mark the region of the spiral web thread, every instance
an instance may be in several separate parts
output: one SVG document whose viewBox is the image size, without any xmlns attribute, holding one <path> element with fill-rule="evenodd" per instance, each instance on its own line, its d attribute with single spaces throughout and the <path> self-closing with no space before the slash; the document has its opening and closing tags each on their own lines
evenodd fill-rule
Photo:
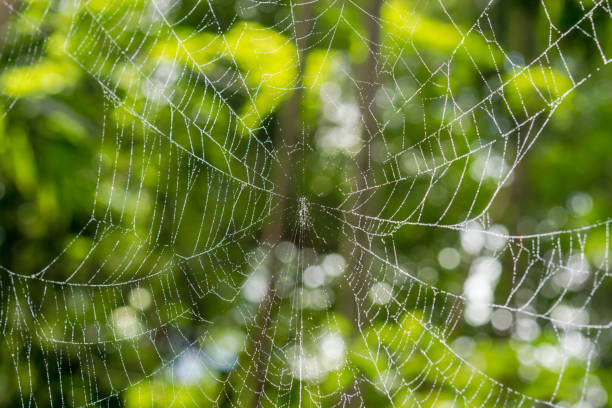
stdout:
<svg viewBox="0 0 612 408">
<path fill-rule="evenodd" d="M 214 3 L 199 1 L 189 10 L 177 2 L 26 1 L 20 4 L 2 0 L 10 15 L 3 54 L 15 57 L 4 71 L 38 63 L 56 46 L 96 86 L 103 102 L 96 181 L 91 217 L 55 257 L 33 274 L 2 267 L 0 324 L 3 341 L 10 348 L 22 406 L 114 406 L 118 401 L 181 406 L 234 405 L 255 394 L 262 405 L 354 406 L 367 404 L 364 383 L 384 397 L 390 406 L 587 406 L 601 343 L 612 323 L 605 310 L 592 313 L 592 307 L 607 294 L 609 271 L 609 220 L 573 229 L 517 235 L 496 224 L 489 213 L 505 190 L 511 188 L 517 169 L 573 95 L 608 69 L 611 58 L 604 32 L 612 15 L 609 1 L 579 1 L 580 17 L 560 29 L 549 15 L 550 1 L 539 2 L 540 12 L 548 17 L 548 44 L 527 61 L 520 61 L 498 41 L 493 20 L 497 2 L 470 4 L 476 18 L 457 22 L 451 4 L 384 0 L 377 16 L 359 1 L 240 1 L 229 23 L 218 17 Z M 542 385 L 549 395 L 543 400 L 504 382 L 465 354 L 466 337 L 459 336 L 465 318 L 475 326 L 495 322 L 519 342 L 545 330 L 551 336 L 547 346 L 520 346 L 517 353 L 527 360 L 539 352 L 556 380 Z M 355 171 L 346 175 L 347 190 L 337 207 L 304 197 L 278 215 L 278 191 L 272 168 L 283 164 L 279 150 L 288 150 L 298 177 L 306 177 L 306 154 L 316 151 L 344 156 Z M 438 287 L 402 257 L 397 235 L 422 230 L 452 234 L 474 258 L 457 288 Z M 300 89 L 302 100 L 317 98 L 329 113 L 318 119 L 316 132 L 301 122 L 297 143 L 279 147 L 266 119 Z M 363 82 L 351 61 L 336 50 L 337 30 L 351 30 L 363 57 L 377 48 L 371 82 Z M 564 54 L 568 38 L 579 38 L 600 61 L 586 71 Z M 293 220 L 290 234 L 282 243 L 266 242 L 259 231 L 278 216 Z M 584 376 L 572 402 L 559 397 L 572 366 Z M 347 323 L 332 307 L 339 302 L 352 303 L 354 339 L 345 337 Z M 460 95 L 465 67 L 480 80 L 480 95 Z M 270 9 L 286 11 L 269 27 L 245 21 Z M 263 301 L 270 284 L 270 258 L 279 264 L 273 304 Z M 439 50 L 432 54 L 422 27 L 440 32 Z M 13 41 L 17 23 L 29 28 L 31 41 Z M 55 18 L 63 19 L 57 35 L 48 36 L 43 27 Z M 379 26 L 381 37 L 373 41 L 360 24 Z M 37 365 L 47 383 L 34 383 L 27 373 Z M 200 15 L 196 32 L 186 34 L 181 25 Z M 415 116 L 422 134 L 404 131 Z M 5 96 L 6 116 L 20 97 Z M 307 37 L 295 38 L 298 24 L 308 24 Z M 595 257 L 586 254 L 593 240 L 602 244 Z M 367 126 L 360 106 L 378 119 Z M 373 101 L 362 96 L 371 88 L 378 90 Z M 438 185 L 448 186 L 445 197 L 436 195 Z M 341 244 L 325 250 L 336 235 Z M 229 101 L 241 94 L 241 105 Z M 496 290 L 499 280 L 510 282 Z"/>
</svg>

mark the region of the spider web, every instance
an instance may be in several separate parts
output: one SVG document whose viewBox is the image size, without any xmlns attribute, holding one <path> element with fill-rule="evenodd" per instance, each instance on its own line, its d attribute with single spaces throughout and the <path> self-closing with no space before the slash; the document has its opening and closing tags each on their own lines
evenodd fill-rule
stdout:
<svg viewBox="0 0 612 408">
<path fill-rule="evenodd" d="M 2 265 L 0 330 L 20 406 L 367 406 L 375 394 L 390 406 L 588 407 L 605 404 L 605 393 L 595 372 L 608 345 L 612 320 L 605 310 L 597 310 L 609 294 L 609 220 L 570 228 L 524 229 L 519 233 L 501 223 L 497 205 L 520 192 L 521 165 L 558 116 L 566 115 L 574 96 L 609 72 L 610 1 L 576 1 L 573 21 L 559 22 L 559 4 L 543 0 L 532 9 L 547 19 L 545 26 L 524 26 L 547 39 L 520 55 L 498 39 L 503 3 L 392 0 L 352 1 L 238 1 L 234 7 L 211 1 L 2 1 L 9 21 L 3 40 L 5 119 L 24 97 L 19 91 L 40 81 L 64 93 L 63 77 L 81 77 L 95 89 L 99 124 L 91 134 L 98 148 L 90 213 L 67 242 L 58 243 L 57 255 L 31 271 Z M 502 338 L 485 355 L 474 352 L 474 339 L 486 332 Z M 497 372 L 486 360 L 509 360 L 516 355 L 518 373 Z M 597 61 L 585 67 L 568 54 L 576 42 Z M 588 196 L 576 195 L 571 203 L 578 209 L 592 205 Z M 455 284 L 437 284 L 437 275 L 456 275 Z M 59 71 L 50 77 L 41 76 L 40 66 Z"/>
</svg>

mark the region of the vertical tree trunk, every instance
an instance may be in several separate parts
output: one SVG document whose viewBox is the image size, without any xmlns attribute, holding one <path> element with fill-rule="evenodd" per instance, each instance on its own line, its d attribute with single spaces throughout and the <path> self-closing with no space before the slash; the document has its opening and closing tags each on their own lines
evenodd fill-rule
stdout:
<svg viewBox="0 0 612 408">
<path fill-rule="evenodd" d="M 500 26 L 506 25 L 504 43 L 509 51 L 518 51 L 523 57 L 527 65 L 536 57 L 536 47 L 535 28 L 539 3 L 526 0 L 522 0 L 517 3 L 500 3 L 501 10 L 498 17 Z M 503 217 L 508 208 L 512 208 L 512 220 L 507 220 L 515 225 L 519 223 L 519 216 L 529 211 L 524 206 L 524 197 L 529 195 L 525 174 L 525 161 L 523 160 L 513 171 L 513 181 L 511 186 L 503 192 L 498 201 L 500 204 L 497 210 L 493 210 L 495 216 Z M 527 129 L 520 129 L 515 136 L 516 146 L 525 138 Z M 519 121 L 527 118 L 519 112 L 517 117 Z M 516 231 L 521 234 L 526 231 Z"/>
<path fill-rule="evenodd" d="M 303 96 L 303 87 L 302 78 L 308 44 L 308 37 L 311 31 L 312 7 L 313 2 L 309 0 L 294 0 L 290 2 L 291 16 L 294 22 L 298 63 L 298 75 L 293 94 L 280 109 L 276 137 L 276 149 L 279 161 L 274 165 L 271 176 L 276 188 L 277 195 L 273 198 L 274 213 L 267 224 L 263 227 L 261 239 L 273 248 L 283 239 L 287 225 L 285 215 L 291 201 L 295 201 L 295 192 L 291 185 L 296 182 L 296 170 L 291 155 L 291 151 L 298 142 L 302 128 L 300 119 Z M 280 264 L 272 254 L 268 260 L 268 266 L 270 274 L 270 282 L 265 298 L 259 306 L 252 328 L 251 342 L 246 353 L 251 358 L 254 369 L 252 382 L 254 393 L 251 406 L 258 407 L 265 389 L 266 381 L 266 371 L 273 345 L 267 337 L 267 333 L 274 318 L 278 304 L 277 287 Z"/>
<path fill-rule="evenodd" d="M 7 22 L 10 16 L 14 11 L 16 0 L 6 0 L 4 1 L 0 1 L 0 48 L 4 43 L 4 34 Z"/>
<path fill-rule="evenodd" d="M 371 141 L 379 131 L 375 99 L 381 84 L 379 60 L 381 35 L 380 10 L 384 0 L 369 0 L 361 3 L 365 12 L 364 18 L 368 51 L 366 60 L 353 68 L 358 88 L 359 107 L 362 126 L 362 147 L 347 170 L 347 178 L 356 181 L 354 188 L 361 189 L 367 187 L 368 179 L 371 175 Z M 358 296 L 364 296 L 367 290 L 367 278 L 364 270 L 365 252 L 360 246 L 370 248 L 370 243 L 365 229 L 367 226 L 358 214 L 347 213 L 345 227 L 354 240 L 344 239 L 340 245 L 340 251 L 347 260 L 349 267 L 347 278 L 341 289 L 342 293 L 339 308 L 352 322 L 357 332 L 363 323 Z M 368 203 L 360 207 L 359 211 L 360 215 L 374 215 L 372 205 Z M 350 402 L 349 406 L 359 406 L 362 398 L 355 398 Z M 357 378 L 353 384 L 355 392 L 361 393 Z M 351 225 L 360 227 L 351 229 Z"/>
<path fill-rule="evenodd" d="M 358 87 L 359 107 L 362 125 L 362 148 L 354 159 L 353 165 L 347 168 L 347 178 L 356 181 L 355 189 L 364 189 L 367 185 L 367 179 L 371 172 L 370 164 L 371 154 L 371 139 L 378 133 L 377 110 L 375 104 L 376 93 L 380 87 L 380 77 L 378 64 L 380 48 L 380 9 L 384 0 L 369 0 L 363 9 L 367 12 L 366 19 L 366 25 L 368 45 L 368 56 L 364 62 L 354 67 Z M 340 245 L 342 254 L 347 258 L 352 277 L 348 280 L 343 288 L 346 292 L 342 298 L 341 309 L 353 322 L 356 328 L 359 324 L 359 312 L 355 294 L 360 290 L 364 283 L 363 271 L 358 264 L 362 258 L 363 252 L 358 245 L 369 247 L 368 235 L 363 231 L 365 227 L 364 222 L 357 214 L 346 213 L 347 229 L 350 225 L 361 226 L 348 232 L 354 234 L 355 241 L 345 240 Z M 371 204 L 360 207 L 360 215 L 371 215 Z"/>
</svg>

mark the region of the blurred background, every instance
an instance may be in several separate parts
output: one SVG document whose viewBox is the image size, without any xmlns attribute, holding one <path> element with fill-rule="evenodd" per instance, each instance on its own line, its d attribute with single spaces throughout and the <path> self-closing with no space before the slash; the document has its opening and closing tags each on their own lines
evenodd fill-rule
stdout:
<svg viewBox="0 0 612 408">
<path fill-rule="evenodd" d="M 0 5 L 0 385 L 0 407 L 392 406 L 397 407 L 612 407 L 612 288 L 609 278 L 609 219 L 612 206 L 612 74 L 612 14 L 609 0 L 475 1 L 366 0 L 1 0 Z"/>
</svg>

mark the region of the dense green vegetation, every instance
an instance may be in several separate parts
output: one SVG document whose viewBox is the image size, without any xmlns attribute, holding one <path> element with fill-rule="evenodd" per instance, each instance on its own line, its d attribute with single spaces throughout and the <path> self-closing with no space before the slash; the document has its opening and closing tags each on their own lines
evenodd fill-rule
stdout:
<svg viewBox="0 0 612 408">
<path fill-rule="evenodd" d="M 0 407 L 72 407 L 339 406 L 612 407 L 612 323 L 609 271 L 609 221 L 612 198 L 612 74 L 612 21 L 609 1 L 581 0 L 504 1 L 330 0 L 86 0 L 1 1 L 0 144 Z"/>
</svg>

